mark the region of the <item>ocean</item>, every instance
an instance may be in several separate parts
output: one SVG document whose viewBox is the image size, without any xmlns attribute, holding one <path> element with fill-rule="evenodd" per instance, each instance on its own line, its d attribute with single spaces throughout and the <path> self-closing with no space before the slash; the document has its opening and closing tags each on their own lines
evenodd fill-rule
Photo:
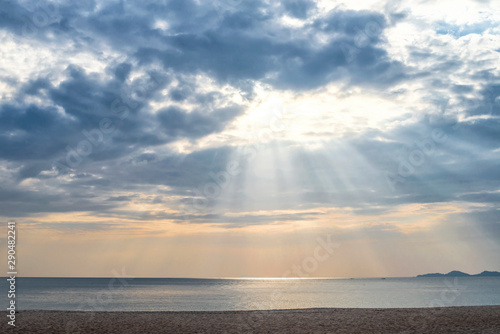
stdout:
<svg viewBox="0 0 500 334">
<path fill-rule="evenodd" d="M 454 306 L 500 305 L 500 278 L 487 277 L 433 278 L 391 278 L 329 279 L 218 279 L 152 278 L 31 278 L 17 277 L 16 282 L 16 302 L 17 310 L 70 310 L 101 311 L 214 311 L 325 308 L 402 308 Z M 0 286 L 2 303 L 7 307 L 8 282 L 4 278 Z"/>
</svg>

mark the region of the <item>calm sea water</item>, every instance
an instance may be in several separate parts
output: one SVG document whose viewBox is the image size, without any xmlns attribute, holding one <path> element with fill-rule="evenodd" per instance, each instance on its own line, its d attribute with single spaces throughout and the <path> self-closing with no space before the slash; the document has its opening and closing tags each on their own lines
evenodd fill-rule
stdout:
<svg viewBox="0 0 500 334">
<path fill-rule="evenodd" d="M 16 301 L 19 310 L 100 310 L 113 311 L 126 310 L 130 311 L 143 310 L 157 311 L 248 310 L 315 308 L 333 307 L 344 308 L 381 308 L 488 305 L 500 305 L 500 278 L 466 278 L 419 278 L 315 279 L 207 279 L 105 278 L 17 278 Z M 7 306 L 7 281 L 3 278 L 0 288 L 3 306 Z"/>
</svg>

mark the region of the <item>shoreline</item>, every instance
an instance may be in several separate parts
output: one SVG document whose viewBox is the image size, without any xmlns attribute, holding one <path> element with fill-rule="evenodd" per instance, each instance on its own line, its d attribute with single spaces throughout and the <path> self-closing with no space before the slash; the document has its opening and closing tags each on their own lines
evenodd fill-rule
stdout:
<svg viewBox="0 0 500 334">
<path fill-rule="evenodd" d="M 427 308 L 312 308 L 306 309 L 235 311 L 49 311 L 19 311 L 16 315 L 16 325 L 15 329 L 7 324 L 6 317 L 0 328 L 21 333 L 190 333 L 431 333 L 500 333 L 500 305 L 495 306 L 462 306 Z"/>
<path fill-rule="evenodd" d="M 170 314 L 185 313 L 189 314 L 196 313 L 209 313 L 220 314 L 243 313 L 261 312 L 262 313 L 267 312 L 271 313 L 278 312 L 297 312 L 297 313 L 313 311 L 343 311 L 352 310 L 373 311 L 396 310 L 435 310 L 465 308 L 483 308 L 496 307 L 500 308 L 500 304 L 498 305 L 468 305 L 433 307 L 383 307 L 385 308 L 376 307 L 372 308 L 368 307 L 362 307 L 358 308 L 354 307 L 329 307 L 282 309 L 265 309 L 259 310 L 255 309 L 249 310 L 215 310 L 211 311 L 205 310 L 182 310 L 178 311 L 152 310 L 101 310 L 97 311 L 91 310 L 45 310 L 41 309 L 23 310 L 16 310 L 16 314 L 22 313 L 37 312 L 73 313 L 161 313 Z"/>
</svg>

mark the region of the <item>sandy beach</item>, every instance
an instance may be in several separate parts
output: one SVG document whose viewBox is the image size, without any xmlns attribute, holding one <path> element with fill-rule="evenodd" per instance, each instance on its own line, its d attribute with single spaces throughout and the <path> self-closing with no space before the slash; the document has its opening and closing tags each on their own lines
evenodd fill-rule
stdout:
<svg viewBox="0 0 500 334">
<path fill-rule="evenodd" d="M 3 332 L 34 333 L 371 333 L 488 333 L 495 334 L 500 333 L 500 306 L 479 306 L 471 307 L 420 308 L 416 309 L 321 309 L 221 312 L 77 312 L 55 311 L 21 311 L 16 316 L 16 327 L 8 326 L 6 317 L 1 327 Z"/>
</svg>

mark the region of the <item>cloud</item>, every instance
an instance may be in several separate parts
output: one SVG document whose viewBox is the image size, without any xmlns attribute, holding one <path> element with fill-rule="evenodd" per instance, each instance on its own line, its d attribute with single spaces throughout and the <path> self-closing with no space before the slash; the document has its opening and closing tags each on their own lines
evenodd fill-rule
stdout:
<svg viewBox="0 0 500 334">
<path fill-rule="evenodd" d="M 9 104 L 5 104 L 0 107 L 0 128 L 2 131 L 0 135 L 1 146 L 0 153 L 2 158 L 12 160 L 37 159 L 46 159 L 52 157 L 57 152 L 62 150 L 67 138 L 71 136 L 76 127 L 75 122 L 59 114 L 56 108 L 51 107 L 43 108 L 33 105 L 21 106 L 17 106 Z M 52 136 L 56 132 L 60 136 Z"/>
<path fill-rule="evenodd" d="M 3 189 L 0 193 L 0 206 L 3 217 L 27 217 L 41 213 L 68 212 L 81 212 L 85 211 L 94 212 L 99 212 L 108 210 L 117 206 L 94 201 L 90 198 L 83 198 L 77 194 L 72 194 L 69 196 L 65 196 L 57 194 L 41 193 L 29 190 L 23 190 L 15 189 Z"/>
<path fill-rule="evenodd" d="M 26 249 L 26 259 L 37 259 L 40 247 L 58 256 L 63 245 L 94 242 L 98 246 L 91 269 L 81 266 L 74 270 L 90 275 L 96 266 L 114 265 L 118 252 L 127 266 L 138 246 L 161 255 L 153 267 L 172 269 L 172 254 L 183 254 L 178 268 L 193 268 L 198 276 L 220 276 L 211 262 L 209 271 L 200 270 L 199 254 L 207 254 L 233 268 L 262 267 L 260 263 L 242 263 L 241 259 L 278 250 L 276 258 L 290 263 L 320 236 L 332 233 L 347 246 L 336 259 L 351 269 L 353 256 L 360 268 L 385 267 L 393 265 L 407 266 L 391 254 L 397 249 L 421 267 L 442 264 L 435 254 L 454 264 L 467 259 L 477 267 L 497 265 L 500 175 L 498 25 L 495 2 L 467 1 L 466 6 L 449 11 L 451 2 L 367 1 L 336 3 L 303 0 L 269 1 L 213 1 L 171 0 L 141 2 L 121 1 L 62 3 L 0 1 L 1 72 L 0 79 L 0 210 L 5 220 L 14 218 L 26 224 L 25 236 L 33 249 Z M 53 238 L 50 244 L 36 244 L 44 232 Z M 69 247 L 62 262 L 80 256 Z M 364 275 L 385 275 L 386 270 L 364 271 Z M 79 241 L 69 236 L 78 231 Z M 268 262 L 274 271 L 281 266 Z"/>
<path fill-rule="evenodd" d="M 159 110 L 157 114 L 159 122 L 164 130 L 170 137 L 200 138 L 215 132 L 219 132 L 224 129 L 227 123 L 242 113 L 241 108 L 228 108 L 220 109 L 207 113 L 202 113 L 198 111 L 192 111 L 189 113 L 179 108 L 173 107 Z"/>
<path fill-rule="evenodd" d="M 284 2 L 283 5 L 286 11 L 290 16 L 295 17 L 300 19 L 304 19 L 308 17 L 309 13 L 316 8 L 316 4 L 313 2 L 301 0 L 290 0 Z"/>
<path fill-rule="evenodd" d="M 355 10 L 340 6 L 326 10 L 313 1 L 291 0 L 278 4 L 262 1 L 242 2 L 234 7 L 223 2 L 168 1 L 143 4 L 122 2 L 59 4 L 48 22 L 29 35 L 22 29 L 32 23 L 33 13 L 44 13 L 43 6 L 25 7 L 9 2 L 2 3 L 0 31 L 19 50 L 32 44 L 45 55 L 37 60 L 38 66 L 17 69 L 14 60 L 2 82 L 6 89 L 0 101 L 0 157 L 5 167 L 1 173 L 10 195 L 3 208 L 9 215 L 23 215 L 22 202 L 27 202 L 26 215 L 38 212 L 66 212 L 89 211 L 98 214 L 113 214 L 141 196 L 146 196 L 153 209 L 170 213 L 129 212 L 143 219 L 183 219 L 177 208 L 198 199 L 205 186 L 215 182 L 213 175 L 226 171 L 229 162 L 237 162 L 240 171 L 220 195 L 210 199 L 212 212 L 187 211 L 192 221 L 220 221 L 235 226 L 261 224 L 275 220 L 304 220 L 303 216 L 253 216 L 229 220 L 220 212 L 228 210 L 287 208 L 299 205 L 307 209 L 319 206 L 349 207 L 359 216 L 390 211 L 392 207 L 413 203 L 462 202 L 491 204 L 496 202 L 499 126 L 498 121 L 500 86 L 489 44 L 495 42 L 492 32 L 494 18 L 484 22 L 462 25 L 416 17 L 412 10 L 393 8 Z M 278 134 L 264 144 L 242 148 L 251 154 L 241 154 L 242 138 L 251 131 L 244 125 L 262 108 L 266 113 L 269 101 L 286 96 L 285 108 L 301 97 L 317 97 L 321 93 L 332 95 L 332 109 L 320 109 L 314 102 L 299 111 L 317 120 L 315 128 L 297 126 L 299 135 L 284 139 Z M 349 97 L 354 101 L 392 101 L 401 111 L 392 118 L 369 124 L 355 118 L 360 127 L 337 134 L 324 120 L 330 115 L 354 114 L 357 104 L 339 111 L 335 104 Z M 432 155 L 421 148 L 437 128 L 447 136 L 446 144 L 432 141 Z M 68 154 L 86 145 L 91 143 L 92 153 L 82 155 L 79 163 L 68 165 Z M 364 103 L 366 118 L 386 113 L 385 104 Z M 307 133 L 324 133 L 325 141 L 310 144 Z M 104 135 L 100 126 L 105 118 L 114 131 Z M 413 159 L 416 165 L 402 177 L 400 171 Z M 53 171 L 53 161 L 68 167 Z M 391 189 L 388 173 L 397 181 Z M 423 164 L 414 159 L 422 153 Z M 66 191 L 66 198 L 56 191 Z"/>
</svg>

